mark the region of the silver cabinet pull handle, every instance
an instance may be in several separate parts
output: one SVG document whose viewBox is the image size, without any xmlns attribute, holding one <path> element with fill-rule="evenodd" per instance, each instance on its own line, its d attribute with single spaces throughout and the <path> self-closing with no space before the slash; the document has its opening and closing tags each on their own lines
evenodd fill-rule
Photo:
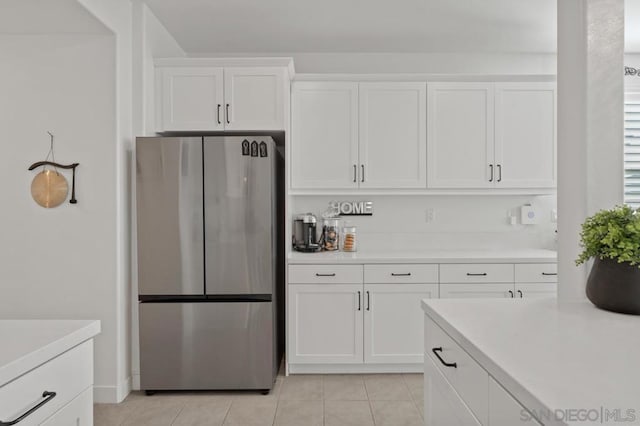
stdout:
<svg viewBox="0 0 640 426">
<path fill-rule="evenodd" d="M 42 395 L 43 400 L 18 417 L 13 420 L 4 422 L 5 421 L 0 421 L 0 426 L 11 426 L 17 424 L 32 414 L 40 408 L 56 397 L 57 393 L 55 392 L 44 391 Z"/>
<path fill-rule="evenodd" d="M 490 172 L 490 177 L 489 182 L 493 182 L 494 176 L 494 168 L 493 164 L 489 164 Z"/>
</svg>

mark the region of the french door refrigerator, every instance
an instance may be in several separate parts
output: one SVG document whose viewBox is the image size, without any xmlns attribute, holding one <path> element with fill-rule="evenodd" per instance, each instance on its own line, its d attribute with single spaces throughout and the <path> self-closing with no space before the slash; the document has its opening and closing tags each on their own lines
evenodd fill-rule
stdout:
<svg viewBox="0 0 640 426">
<path fill-rule="evenodd" d="M 278 366 L 276 296 L 276 150 L 272 137 L 146 137 L 136 139 L 136 176 L 140 359 L 141 388 L 148 391 L 190 389 L 256 389 L 267 391 L 273 387 Z"/>
</svg>

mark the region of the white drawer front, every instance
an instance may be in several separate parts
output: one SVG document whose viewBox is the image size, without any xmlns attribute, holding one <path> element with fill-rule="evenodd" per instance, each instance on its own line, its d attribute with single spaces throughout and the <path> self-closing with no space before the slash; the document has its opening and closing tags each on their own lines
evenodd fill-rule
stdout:
<svg viewBox="0 0 640 426">
<path fill-rule="evenodd" d="M 492 378 L 489 379 L 489 422 L 490 426 L 516 426 L 521 425 L 536 426 L 542 426 L 532 415 L 499 384 Z"/>
<path fill-rule="evenodd" d="M 385 265 L 364 265 L 364 281 L 368 284 L 408 283 L 438 283 L 438 265 L 432 264 L 425 265 L 415 264 L 389 264 Z"/>
<path fill-rule="evenodd" d="M 455 390 L 440 371 L 434 362 L 427 356 L 424 360 L 424 408 L 425 424 L 429 426 L 481 426 L 477 419 Z"/>
<path fill-rule="evenodd" d="M 432 360 L 480 421 L 481 424 L 487 424 L 488 414 L 488 397 L 487 390 L 489 377 L 487 372 L 437 325 L 427 317 L 425 317 L 425 348 L 426 356 Z M 445 363 L 456 365 L 446 366 Z"/>
<path fill-rule="evenodd" d="M 289 283 L 302 284 L 316 284 L 321 283 L 344 284 L 359 284 L 363 283 L 363 269 L 362 265 L 289 265 Z"/>
<path fill-rule="evenodd" d="M 440 283 L 495 283 L 514 282 L 514 265 L 510 264 L 444 264 L 440 266 Z"/>
<path fill-rule="evenodd" d="M 21 422 L 19 426 L 37 425 L 59 410 L 93 384 L 93 341 L 89 340 L 42 365 L 0 388 L 0 421 L 8 422 L 20 416 L 43 400 L 43 391 L 55 392 L 56 395 Z"/>
<path fill-rule="evenodd" d="M 44 422 L 41 426 L 88 426 L 93 425 L 93 387 L 91 386 L 84 391 L 72 401 Z"/>
<path fill-rule="evenodd" d="M 515 264 L 515 282 L 531 283 L 540 282 L 542 283 L 557 282 L 557 263 L 550 263 L 546 264 Z"/>
</svg>

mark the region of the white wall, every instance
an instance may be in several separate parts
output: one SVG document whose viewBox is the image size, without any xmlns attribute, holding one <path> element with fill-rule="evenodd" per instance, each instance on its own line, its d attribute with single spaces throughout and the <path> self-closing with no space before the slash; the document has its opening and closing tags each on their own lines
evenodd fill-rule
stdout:
<svg viewBox="0 0 640 426">
<path fill-rule="evenodd" d="M 442 53 L 301 53 L 283 52 L 267 56 L 293 57 L 296 73 L 442 73 L 465 74 L 556 74 L 556 57 L 555 53 L 526 54 L 506 54 Z M 189 55 L 206 57 L 255 56 L 266 56 L 260 53 L 235 55 L 213 53 L 208 55 Z"/>
<path fill-rule="evenodd" d="M 96 338 L 95 363 L 96 396 L 115 396 L 119 373 L 118 352 L 123 349 L 117 344 L 120 333 L 117 264 L 116 148 L 115 44 L 113 35 L 0 35 L 0 126 L 2 130 L 0 180 L 5 182 L 0 213 L 0 268 L 2 275 L 0 298 L 0 316 L 4 318 L 41 318 L 100 319 L 103 332 Z M 62 163 L 78 162 L 76 189 L 78 204 L 72 205 L 67 202 L 54 209 L 44 209 L 31 200 L 30 185 L 35 173 L 26 170 L 30 164 L 44 159 L 49 148 L 48 130 L 56 134 L 56 160 Z M 72 176 L 65 171 L 69 183 Z"/>
<path fill-rule="evenodd" d="M 339 197 L 323 196 L 293 196 L 291 209 L 294 214 L 310 212 L 320 216 L 331 200 L 349 201 L 354 200 L 366 200 L 374 202 L 374 215 L 369 217 L 365 216 L 344 217 L 351 224 L 357 226 L 360 250 L 374 251 L 389 250 L 475 249 L 536 248 L 555 249 L 555 224 L 551 220 L 551 212 L 555 207 L 555 196 L 550 195 L 540 196 L 483 196 L 343 196 Z M 531 203 L 539 211 L 540 221 L 539 225 L 511 225 L 506 217 L 509 212 L 517 216 L 519 224 L 520 205 Z M 427 209 L 434 209 L 434 219 L 431 223 L 426 222 Z"/>
</svg>

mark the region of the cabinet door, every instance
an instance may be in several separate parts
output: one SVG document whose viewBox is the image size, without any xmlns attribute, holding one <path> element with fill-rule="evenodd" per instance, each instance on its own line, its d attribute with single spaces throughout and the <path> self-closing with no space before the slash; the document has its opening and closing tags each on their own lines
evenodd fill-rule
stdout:
<svg viewBox="0 0 640 426">
<path fill-rule="evenodd" d="M 527 425 L 532 426 L 541 424 L 503 388 L 490 376 L 488 389 L 489 395 L 489 426 L 504 426 Z"/>
<path fill-rule="evenodd" d="M 515 285 L 515 297 L 528 298 L 534 298 L 557 297 L 557 283 L 519 283 Z"/>
<path fill-rule="evenodd" d="M 427 157 L 428 187 L 433 188 L 485 188 L 494 186 L 495 174 L 491 171 L 494 160 L 494 140 L 493 83 L 428 83 Z"/>
<path fill-rule="evenodd" d="M 429 356 L 425 356 L 424 359 L 425 368 L 424 373 L 424 413 L 425 425 L 430 426 L 481 426 L 481 424 L 472 413 L 470 409 L 436 366 Z"/>
<path fill-rule="evenodd" d="M 161 97 L 162 119 L 161 131 L 224 131 L 223 114 L 223 68 L 189 68 L 171 67 L 158 70 L 162 80 L 162 93 Z"/>
<path fill-rule="evenodd" d="M 93 387 L 89 387 L 69 403 L 42 423 L 42 426 L 89 426 L 93 425 Z"/>
<path fill-rule="evenodd" d="M 556 92 L 554 83 L 496 83 L 495 98 L 495 144 L 496 182 L 498 187 L 521 188 L 537 187 L 554 187 L 556 183 Z"/>
<path fill-rule="evenodd" d="M 325 189 L 358 188 L 358 119 L 357 115 L 358 101 L 358 84 L 346 82 L 299 82 L 294 84 L 292 91 L 292 109 L 291 184 L 292 188 L 318 188 Z"/>
<path fill-rule="evenodd" d="M 224 75 L 225 105 L 225 130 L 259 131 L 268 130 L 284 130 L 284 120 L 285 70 L 280 68 L 248 67 L 244 68 L 225 68 Z"/>
<path fill-rule="evenodd" d="M 365 311 L 364 320 L 364 357 L 365 363 L 422 363 L 424 347 L 424 315 L 420 303 L 422 299 L 438 297 L 438 284 L 366 284 L 365 289 L 364 306 Z"/>
<path fill-rule="evenodd" d="M 288 357 L 290 363 L 363 363 L 363 314 L 362 285 L 346 284 L 291 284 L 289 288 L 289 307 L 288 318 L 290 330 Z"/>
<path fill-rule="evenodd" d="M 514 295 L 514 285 L 511 283 L 476 283 L 474 284 L 440 284 L 440 298 L 512 298 Z"/>
<path fill-rule="evenodd" d="M 359 134 L 360 188 L 426 188 L 426 83 L 399 83 L 359 83 Z"/>
</svg>

